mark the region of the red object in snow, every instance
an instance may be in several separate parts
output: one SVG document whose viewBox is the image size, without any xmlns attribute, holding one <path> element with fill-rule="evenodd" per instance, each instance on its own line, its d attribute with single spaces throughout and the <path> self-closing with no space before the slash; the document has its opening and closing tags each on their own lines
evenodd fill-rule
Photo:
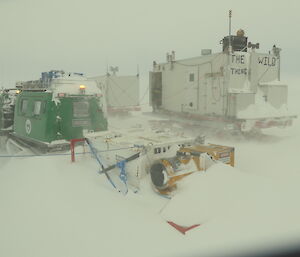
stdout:
<svg viewBox="0 0 300 257">
<path fill-rule="evenodd" d="M 81 138 L 79 139 L 71 139 L 70 142 L 71 158 L 71 162 L 75 162 L 75 144 L 78 142 L 84 142 L 85 140 L 85 138 Z"/>
<path fill-rule="evenodd" d="M 190 230 L 199 226 L 200 226 L 200 224 L 196 224 L 188 227 L 184 226 L 181 226 L 171 221 L 167 221 L 167 223 L 174 227 L 174 228 L 180 232 L 185 235 L 186 232 Z"/>
</svg>

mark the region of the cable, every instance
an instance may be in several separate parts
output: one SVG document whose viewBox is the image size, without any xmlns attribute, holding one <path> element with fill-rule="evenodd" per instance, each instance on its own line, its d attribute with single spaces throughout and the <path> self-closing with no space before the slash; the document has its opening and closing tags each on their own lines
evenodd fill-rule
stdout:
<svg viewBox="0 0 300 257">
<path fill-rule="evenodd" d="M 113 98 L 115 101 L 116 103 L 117 101 L 118 106 L 122 107 L 121 106 L 121 105 L 118 98 L 115 96 L 114 91 L 112 87 L 107 87 L 110 88 L 106 91 L 108 92 L 108 90 L 110 90 L 111 94 L 112 94 Z"/>
<path fill-rule="evenodd" d="M 142 100 L 143 100 L 147 93 L 148 92 L 149 92 L 150 87 L 148 84 L 148 86 L 145 91 L 145 92 L 142 96 L 139 101 L 139 105 L 141 105 Z"/>
<path fill-rule="evenodd" d="M 71 154 L 69 153 L 56 153 L 58 154 L 53 154 L 39 155 L 35 154 L 21 155 L 0 155 L 0 158 L 18 158 L 35 157 L 44 157 L 61 156 L 67 156 Z M 132 147 L 120 148 L 116 149 L 102 150 L 97 150 L 97 153 L 106 152 L 114 151 L 125 150 L 135 148 L 134 146 Z M 75 154 L 82 154 L 91 153 L 93 152 L 82 152 L 78 153 Z"/>
<path fill-rule="evenodd" d="M 119 83 L 117 83 L 110 77 L 108 77 L 109 80 L 113 82 L 113 84 L 114 84 L 124 93 L 130 98 L 135 101 L 135 99 L 134 99 L 128 94 L 127 94 L 126 90 L 122 89 L 118 84 Z"/>
</svg>

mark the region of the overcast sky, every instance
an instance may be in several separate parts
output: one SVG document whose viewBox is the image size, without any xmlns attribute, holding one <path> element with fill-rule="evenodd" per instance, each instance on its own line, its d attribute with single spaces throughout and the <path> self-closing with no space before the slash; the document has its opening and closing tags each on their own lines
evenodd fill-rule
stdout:
<svg viewBox="0 0 300 257">
<path fill-rule="evenodd" d="M 203 48 L 210 48 L 215 52 L 222 50 L 219 42 L 228 32 L 228 10 L 233 9 L 232 28 L 233 32 L 242 27 L 252 43 L 259 42 L 261 47 L 259 51 L 266 52 L 275 44 L 282 48 L 282 72 L 297 74 L 299 67 L 298 63 L 300 38 L 298 29 L 300 22 L 300 0 L 273 1 L 265 0 L 238 1 L 164 0 L 83 0 L 0 0 L 0 30 L 2 36 L 0 42 L 0 86 L 11 87 L 19 80 L 27 80 L 39 78 L 41 72 L 53 69 L 63 69 L 67 71 L 83 72 L 89 75 L 100 75 L 105 73 L 107 65 L 119 66 L 120 74 L 135 74 L 139 64 L 141 76 L 146 77 L 152 65 L 153 60 L 164 61 L 166 52 L 176 50 L 176 58 L 184 58 L 198 56 Z"/>
</svg>

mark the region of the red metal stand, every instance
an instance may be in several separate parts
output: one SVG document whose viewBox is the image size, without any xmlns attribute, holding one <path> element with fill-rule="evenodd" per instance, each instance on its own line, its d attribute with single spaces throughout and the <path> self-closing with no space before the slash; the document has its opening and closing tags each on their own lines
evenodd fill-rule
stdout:
<svg viewBox="0 0 300 257">
<path fill-rule="evenodd" d="M 71 139 L 70 142 L 71 158 L 71 162 L 75 162 L 75 149 L 74 151 L 75 147 L 75 144 L 78 142 L 84 142 L 85 140 L 85 138 L 82 138 L 78 139 Z"/>
</svg>

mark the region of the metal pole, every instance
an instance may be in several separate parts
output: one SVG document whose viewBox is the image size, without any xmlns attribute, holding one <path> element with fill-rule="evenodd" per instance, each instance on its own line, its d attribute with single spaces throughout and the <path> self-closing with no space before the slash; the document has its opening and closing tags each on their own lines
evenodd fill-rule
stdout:
<svg viewBox="0 0 300 257">
<path fill-rule="evenodd" d="M 231 38 L 231 24 L 232 10 L 229 10 L 229 53 L 232 53 Z"/>
<path fill-rule="evenodd" d="M 200 87 L 199 89 L 200 83 L 200 68 L 198 64 L 197 69 L 197 111 L 199 111 L 199 99 L 200 97 L 199 98 Z"/>
<path fill-rule="evenodd" d="M 278 79 L 280 82 L 280 67 L 281 69 L 280 65 L 281 67 L 280 58 L 280 54 L 278 57 Z"/>
<path fill-rule="evenodd" d="M 224 81 L 224 88 L 226 92 L 223 94 L 227 96 L 227 97 L 223 99 L 226 99 L 225 114 L 225 116 L 228 116 L 229 112 L 229 106 L 230 100 L 228 92 L 230 90 L 228 90 L 230 86 L 230 77 L 229 68 L 231 64 L 231 57 L 230 55 L 232 54 L 231 37 L 231 24 L 232 10 L 229 10 L 229 38 L 228 55 L 227 62 L 228 68 L 226 69 L 226 73 L 224 78 L 226 78 L 226 81 Z M 225 89 L 225 85 L 226 83 L 226 87 Z"/>
</svg>

